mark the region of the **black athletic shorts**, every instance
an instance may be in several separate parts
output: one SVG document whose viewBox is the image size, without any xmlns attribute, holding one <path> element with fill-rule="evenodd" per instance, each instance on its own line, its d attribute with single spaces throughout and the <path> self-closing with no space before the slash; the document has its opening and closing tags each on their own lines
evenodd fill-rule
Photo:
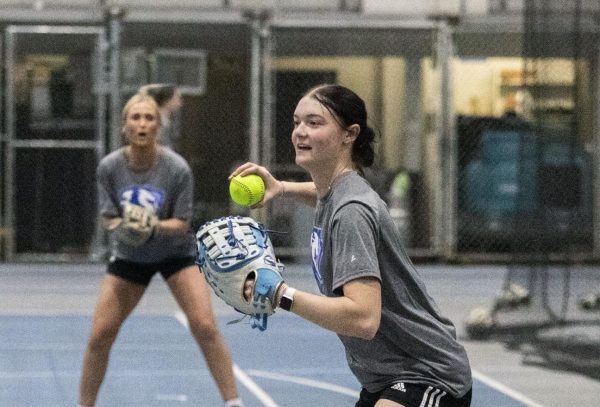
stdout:
<svg viewBox="0 0 600 407">
<path fill-rule="evenodd" d="M 146 286 L 148 286 L 152 278 L 156 273 L 160 273 L 165 281 L 170 277 L 185 268 L 192 265 L 196 265 L 194 256 L 174 258 L 155 263 L 140 263 L 132 262 L 120 259 L 111 259 L 108 264 L 107 271 L 108 273 L 124 279 L 128 281 Z"/>
<path fill-rule="evenodd" d="M 363 388 L 360 394 L 360 398 L 354 407 L 373 407 L 379 399 L 384 399 L 396 402 L 406 407 L 469 407 L 471 403 L 472 389 L 460 399 L 454 398 L 442 390 L 426 385 L 397 382 L 379 392 L 373 393 L 368 392 Z"/>
</svg>

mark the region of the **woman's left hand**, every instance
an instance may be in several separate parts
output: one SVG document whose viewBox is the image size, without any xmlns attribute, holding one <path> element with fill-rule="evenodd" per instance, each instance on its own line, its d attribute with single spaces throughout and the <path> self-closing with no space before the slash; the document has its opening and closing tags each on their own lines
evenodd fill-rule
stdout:
<svg viewBox="0 0 600 407">
<path fill-rule="evenodd" d="M 252 294 L 254 287 L 255 279 L 254 274 L 251 274 L 245 282 L 244 285 L 243 296 L 246 301 L 250 301 L 251 300 Z"/>
</svg>

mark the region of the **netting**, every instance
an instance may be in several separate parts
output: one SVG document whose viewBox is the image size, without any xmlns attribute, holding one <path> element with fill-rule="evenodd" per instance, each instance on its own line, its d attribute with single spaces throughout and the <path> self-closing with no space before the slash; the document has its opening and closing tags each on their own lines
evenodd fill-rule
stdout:
<svg viewBox="0 0 600 407">
<path fill-rule="evenodd" d="M 526 359 L 532 362 L 557 365 L 598 377 L 600 366 L 598 356 L 600 348 L 600 278 L 597 267 L 586 267 L 579 262 L 577 254 L 592 249 L 592 163 L 585 147 L 592 143 L 591 82 L 596 22 L 583 16 L 600 11 L 600 2 L 568 2 L 529 0 L 523 12 L 522 66 L 520 70 L 505 71 L 501 78 L 505 111 L 503 117 L 485 118 L 462 117 L 463 143 L 469 134 L 477 134 L 477 146 L 471 154 L 462 157 L 464 165 L 463 193 L 476 199 L 462 201 L 464 213 L 477 214 L 491 233 L 469 234 L 465 236 L 483 236 L 489 246 L 508 253 L 508 265 L 504 285 L 489 309 L 480 308 L 472 311 L 466 329 L 473 338 L 494 334 L 506 337 L 509 343 L 525 351 Z M 493 201 L 485 202 L 481 196 L 494 197 Z M 468 222 L 462 226 L 478 229 Z"/>
<path fill-rule="evenodd" d="M 542 248 L 547 251 L 590 251 L 592 242 L 592 159 L 586 148 L 592 141 L 593 118 L 590 107 L 592 98 L 590 59 L 595 25 L 583 18 L 582 1 L 567 2 L 533 0 L 525 2 L 522 35 L 520 57 L 513 57 L 511 61 L 496 60 L 497 97 L 486 114 L 476 114 L 482 102 L 474 97 L 474 113 L 460 115 L 458 121 L 459 147 L 459 251 L 513 252 L 535 252 Z M 589 12 L 592 3 L 588 2 L 584 11 Z"/>
</svg>

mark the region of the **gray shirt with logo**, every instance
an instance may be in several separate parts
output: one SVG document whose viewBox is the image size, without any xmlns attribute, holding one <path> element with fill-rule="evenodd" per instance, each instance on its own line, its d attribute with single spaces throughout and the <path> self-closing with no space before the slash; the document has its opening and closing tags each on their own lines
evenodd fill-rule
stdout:
<svg viewBox="0 0 600 407">
<path fill-rule="evenodd" d="M 341 296 L 343 285 L 357 278 L 373 277 L 381 281 L 382 313 L 379 329 L 372 341 L 339 335 L 345 348 L 348 364 L 364 388 L 371 392 L 377 392 L 395 382 L 418 383 L 430 385 L 443 390 L 455 397 L 462 397 L 471 387 L 472 382 L 469 362 L 465 349 L 457 342 L 455 329 L 450 320 L 442 316 L 434 300 L 430 297 L 422 280 L 402 246 L 399 234 L 385 204 L 364 179 L 355 172 L 349 172 L 338 177 L 328 194 L 317 203 L 315 223 L 311 238 L 313 272 L 322 293 L 328 296 Z"/>
<path fill-rule="evenodd" d="M 190 221 L 193 213 L 193 182 L 191 169 L 182 157 L 168 148 L 159 147 L 159 154 L 156 163 L 147 171 L 136 172 L 129 167 L 123 148 L 109 154 L 100 161 L 97 170 L 97 177 L 100 215 L 112 217 L 121 216 L 121 204 L 127 201 L 152 208 L 160 219 L 177 218 Z M 171 258 L 194 256 L 196 252 L 194 237 L 190 229 L 190 233 L 179 236 L 167 236 L 159 234 L 140 247 L 132 247 L 115 239 L 111 240 L 111 256 L 138 263 L 149 263 L 158 262 Z"/>
</svg>

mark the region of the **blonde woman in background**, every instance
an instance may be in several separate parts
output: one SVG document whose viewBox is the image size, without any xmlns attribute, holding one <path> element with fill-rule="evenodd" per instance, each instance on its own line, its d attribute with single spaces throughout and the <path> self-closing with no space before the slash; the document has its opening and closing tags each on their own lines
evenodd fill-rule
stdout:
<svg viewBox="0 0 600 407">
<path fill-rule="evenodd" d="M 137 93 L 126 104 L 123 110 L 123 132 L 127 145 L 109 154 L 101 160 L 97 169 L 99 211 L 105 228 L 110 231 L 116 231 L 122 221 L 124 205 L 134 204 L 152 212 L 158 220 L 150 239 L 138 246 L 120 239 L 118 233 L 111 233 L 111 256 L 104 279 L 100 288 L 90 334 L 85 353 L 80 382 L 79 407 L 93 407 L 106 372 L 111 348 L 123 323 L 140 301 L 154 275 L 160 273 L 188 320 L 191 333 L 201 349 L 214 380 L 227 407 L 243 407 L 243 403 L 238 397 L 230 353 L 215 321 L 208 287 L 195 262 L 196 249 L 194 236 L 190 229 L 192 213 L 193 181 L 190 167 L 180 155 L 158 143 L 158 135 L 161 123 L 159 108 L 152 97 Z"/>
</svg>

